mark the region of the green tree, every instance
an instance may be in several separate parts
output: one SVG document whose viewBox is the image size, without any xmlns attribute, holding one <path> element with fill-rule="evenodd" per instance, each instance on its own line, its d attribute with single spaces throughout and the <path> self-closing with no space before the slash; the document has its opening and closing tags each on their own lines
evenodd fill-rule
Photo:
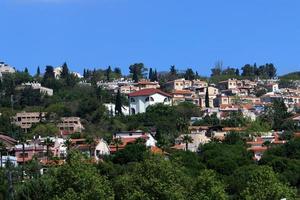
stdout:
<svg viewBox="0 0 300 200">
<path fill-rule="evenodd" d="M 137 83 L 138 82 L 140 78 L 144 77 L 144 73 L 148 70 L 147 69 L 144 65 L 143 63 L 136 63 L 132 65 L 131 64 L 129 68 L 131 75 L 132 73 L 132 77 L 134 81 L 135 82 Z"/>
<path fill-rule="evenodd" d="M 113 139 L 112 144 L 116 146 L 116 151 L 120 150 L 119 149 L 119 146 L 123 144 L 122 140 L 120 140 L 122 139 L 117 137 Z"/>
<path fill-rule="evenodd" d="M 210 107 L 209 102 L 209 90 L 207 86 L 206 90 L 205 99 L 205 107 L 208 108 Z"/>
<path fill-rule="evenodd" d="M 153 199 L 157 200 L 159 199 L 163 199 L 167 200 L 176 199 L 180 200 L 187 199 L 188 193 L 188 180 L 185 175 L 181 170 L 174 167 L 170 162 L 165 160 L 158 157 L 153 157 L 155 158 L 139 163 L 135 163 L 131 164 L 131 167 L 126 170 L 125 174 L 116 177 L 113 182 L 114 189 L 115 191 L 116 199 L 146 199 L 148 200 Z"/>
<path fill-rule="evenodd" d="M 189 199 L 196 200 L 210 199 L 211 200 L 224 200 L 229 199 L 228 196 L 225 191 L 225 186 L 219 179 L 218 181 L 217 174 L 212 170 L 205 170 L 201 172 L 200 176 L 196 177 L 195 184 L 192 189 L 191 196 Z"/>
<path fill-rule="evenodd" d="M 66 62 L 62 65 L 62 68 L 60 76 L 61 79 L 66 79 L 70 74 L 69 69 Z"/>
<path fill-rule="evenodd" d="M 153 79 L 153 72 L 151 67 L 149 70 L 149 74 L 148 79 L 151 80 Z"/>
<path fill-rule="evenodd" d="M 40 124 L 39 124 L 34 127 L 31 132 L 32 135 L 44 137 L 55 136 L 59 133 L 59 130 L 55 124 L 50 123 L 42 124 L 44 123 Z"/>
<path fill-rule="evenodd" d="M 122 99 L 120 90 L 119 89 L 116 96 L 115 109 L 115 113 L 116 115 L 120 115 L 124 114 L 122 112 Z"/>
<path fill-rule="evenodd" d="M 44 142 L 45 146 L 46 144 L 46 152 L 47 162 L 49 160 L 50 154 L 50 148 L 54 143 L 48 136 Z"/>
<path fill-rule="evenodd" d="M 101 176 L 97 173 L 97 169 L 86 159 L 79 153 L 75 152 L 71 152 L 68 156 L 68 162 L 61 166 L 55 168 L 57 169 L 49 169 L 46 174 L 38 178 L 27 180 L 16 189 L 16 199 L 33 199 L 37 200 L 50 199 L 56 200 L 59 199 L 64 200 L 62 199 L 94 200 L 105 199 L 110 200 L 114 200 L 114 193 L 112 187 L 110 183 L 105 177 Z"/>
<path fill-rule="evenodd" d="M 37 68 L 36 77 L 40 77 L 40 73 L 41 75 L 40 71 L 40 67 L 38 66 Z"/>
<path fill-rule="evenodd" d="M 187 68 L 186 73 L 185 71 L 184 78 L 187 80 L 194 80 L 195 79 L 195 75 L 193 70 L 191 68 Z"/>
<path fill-rule="evenodd" d="M 296 195 L 295 191 L 279 181 L 274 172 L 271 168 L 266 166 L 261 166 L 251 165 L 242 167 L 235 171 L 232 178 L 233 188 L 235 192 L 241 199 L 258 200 L 280 199 L 284 198 L 289 199 L 295 199 Z"/>
<path fill-rule="evenodd" d="M 106 69 L 106 81 L 110 82 L 109 81 L 111 80 L 111 76 L 112 72 L 111 66 L 107 66 L 109 67 Z"/>
</svg>

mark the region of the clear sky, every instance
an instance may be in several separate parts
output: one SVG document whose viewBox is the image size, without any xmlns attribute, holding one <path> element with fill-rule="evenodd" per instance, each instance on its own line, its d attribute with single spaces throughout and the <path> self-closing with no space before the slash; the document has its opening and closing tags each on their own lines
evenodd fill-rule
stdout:
<svg viewBox="0 0 300 200">
<path fill-rule="evenodd" d="M 43 69 L 47 65 L 59 66 L 66 61 L 71 69 L 82 73 L 83 68 L 103 68 L 109 65 L 121 67 L 123 72 L 128 73 L 128 66 L 136 62 L 143 62 L 148 67 L 153 67 L 160 71 L 169 69 L 170 65 L 174 65 L 181 70 L 190 67 L 196 70 L 202 75 L 209 75 L 211 67 L 219 60 L 223 61 L 224 66 L 240 67 L 247 63 L 254 63 L 258 65 L 271 62 L 277 66 L 279 74 L 300 70 L 300 0 L 294 0 L 135 0 L 0 0 L 0 60 L 21 69 L 28 67 L 32 73 L 36 71 L 37 65 Z"/>
</svg>

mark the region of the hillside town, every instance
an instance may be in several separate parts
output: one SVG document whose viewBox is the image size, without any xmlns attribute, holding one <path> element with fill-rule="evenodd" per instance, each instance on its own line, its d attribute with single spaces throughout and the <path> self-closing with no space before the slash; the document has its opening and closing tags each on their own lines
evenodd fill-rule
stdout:
<svg viewBox="0 0 300 200">
<path fill-rule="evenodd" d="M 59 67 L 46 66 L 44 74 L 39 67 L 35 75 L 30 75 L 27 68 L 22 72 L 2 62 L 0 66 L 0 105 L 0 138 L 1 168 L 21 169 L 21 175 L 15 179 L 30 180 L 36 175 L 43 176 L 50 168 L 67 165 L 69 154 L 78 152 L 95 164 L 110 162 L 121 165 L 140 160 L 140 153 L 147 152 L 151 155 L 172 159 L 173 152 L 189 152 L 203 160 L 207 168 L 214 170 L 221 174 L 229 175 L 237 167 L 235 162 L 240 162 L 247 157 L 247 163 L 259 165 L 269 165 L 272 150 L 283 148 L 292 142 L 296 143 L 300 137 L 300 89 L 299 80 L 287 80 L 287 76 L 278 77 L 273 63 L 260 66 L 246 65 L 240 69 L 218 67 L 213 68 L 211 77 L 202 77 L 189 68 L 181 73 L 172 65 L 169 72 L 160 73 L 151 68 L 147 69 L 142 63 L 130 65 L 130 75 L 122 75 L 120 68 L 110 68 L 95 70 L 84 69 L 83 75 L 77 72 L 71 72 L 66 63 Z M 229 158 L 217 164 L 217 160 L 205 161 L 210 155 L 205 153 L 222 147 L 217 145 L 236 145 L 245 157 L 241 158 Z M 295 172 L 298 178 L 289 184 L 299 189 L 300 176 Z M 267 151 L 267 158 L 263 157 Z"/>
</svg>

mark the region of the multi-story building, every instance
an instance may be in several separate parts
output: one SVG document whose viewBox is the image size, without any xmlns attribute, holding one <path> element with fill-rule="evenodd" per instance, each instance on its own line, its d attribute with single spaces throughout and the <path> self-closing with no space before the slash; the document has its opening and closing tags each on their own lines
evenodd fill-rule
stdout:
<svg viewBox="0 0 300 200">
<path fill-rule="evenodd" d="M 134 92 L 129 94 L 129 109 L 130 115 L 136 114 L 138 113 L 142 113 L 146 112 L 146 108 L 151 105 L 154 105 L 160 103 L 167 105 L 171 105 L 171 100 L 172 96 L 171 95 L 160 90 L 151 88 L 152 89 L 145 89 Z"/>
<path fill-rule="evenodd" d="M 187 102 L 185 101 L 194 103 L 197 105 L 198 105 L 198 102 L 194 102 L 195 97 L 195 93 L 193 91 L 187 90 L 176 90 L 171 93 L 172 97 L 172 101 L 173 105 L 177 105 L 182 102 Z"/>
<path fill-rule="evenodd" d="M 44 112 L 24 112 L 26 111 L 18 113 L 12 118 L 12 123 L 13 123 L 18 126 L 22 128 L 25 132 L 32 127 L 32 125 L 40 122 L 46 119 L 45 118 L 46 113 Z"/>
<path fill-rule="evenodd" d="M 188 80 L 185 80 L 183 77 L 182 79 L 178 79 L 165 83 L 165 88 L 170 91 L 178 90 L 182 90 L 190 88 L 192 85 L 192 81 Z"/>
<path fill-rule="evenodd" d="M 81 133 L 84 128 L 80 121 L 80 118 L 78 117 L 63 117 L 62 116 L 61 121 L 57 126 L 59 128 L 61 135 L 66 135 L 71 134 L 77 132 Z"/>
<path fill-rule="evenodd" d="M 238 88 L 237 79 L 227 79 L 229 80 L 222 81 L 218 83 L 218 88 L 221 90 L 227 90 L 234 89 Z"/>
</svg>

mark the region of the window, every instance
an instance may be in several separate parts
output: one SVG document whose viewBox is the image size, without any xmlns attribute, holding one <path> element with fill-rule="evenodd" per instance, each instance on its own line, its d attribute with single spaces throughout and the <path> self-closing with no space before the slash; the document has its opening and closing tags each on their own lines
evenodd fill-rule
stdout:
<svg viewBox="0 0 300 200">
<path fill-rule="evenodd" d="M 154 101 L 153 97 L 150 97 L 150 101 Z"/>
<path fill-rule="evenodd" d="M 146 97 L 145 100 L 145 102 L 148 102 L 149 101 L 149 97 Z"/>
<path fill-rule="evenodd" d="M 132 102 L 135 102 L 135 99 L 133 98 L 132 97 L 130 101 Z"/>
<path fill-rule="evenodd" d="M 165 97 L 164 102 L 168 102 L 169 101 L 167 97 L 166 99 Z"/>
</svg>

